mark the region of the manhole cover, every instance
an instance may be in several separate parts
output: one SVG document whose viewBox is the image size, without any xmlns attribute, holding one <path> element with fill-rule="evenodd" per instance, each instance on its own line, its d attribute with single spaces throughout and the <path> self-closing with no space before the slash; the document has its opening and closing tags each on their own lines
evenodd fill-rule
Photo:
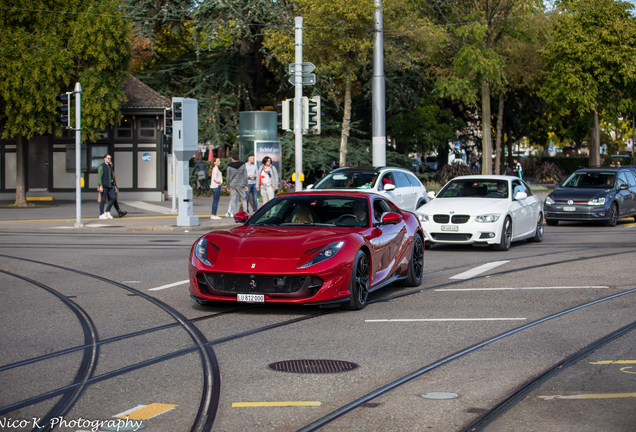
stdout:
<svg viewBox="0 0 636 432">
<path fill-rule="evenodd" d="M 269 364 L 269 368 L 277 371 L 294 373 L 313 374 L 321 374 L 347 372 L 355 369 L 360 366 L 351 362 L 336 360 L 304 360 L 288 360 Z"/>
<path fill-rule="evenodd" d="M 428 399 L 454 399 L 459 397 L 460 395 L 455 393 L 445 392 L 429 392 L 431 393 L 426 393 L 421 395 L 421 397 Z"/>
</svg>

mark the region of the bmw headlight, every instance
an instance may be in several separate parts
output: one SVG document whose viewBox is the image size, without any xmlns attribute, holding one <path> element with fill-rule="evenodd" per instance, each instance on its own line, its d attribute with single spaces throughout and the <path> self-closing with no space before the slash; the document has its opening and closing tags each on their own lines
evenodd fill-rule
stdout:
<svg viewBox="0 0 636 432">
<path fill-rule="evenodd" d="M 420 222 L 428 222 L 429 220 L 429 216 L 425 214 L 417 213 L 417 216 Z"/>
<path fill-rule="evenodd" d="M 208 242 L 205 238 L 201 238 L 197 243 L 195 247 L 194 254 L 197 259 L 204 264 L 208 266 L 214 266 L 208 259 Z"/>
<path fill-rule="evenodd" d="M 306 268 L 327 260 L 333 257 L 345 246 L 346 242 L 344 241 L 338 241 L 330 244 L 326 246 L 316 255 L 308 262 L 296 268 Z"/>
<path fill-rule="evenodd" d="M 486 214 L 484 215 L 480 215 L 475 218 L 476 223 L 477 222 L 484 223 L 493 223 L 497 221 L 500 217 L 500 214 Z"/>
<path fill-rule="evenodd" d="M 588 203 L 588 205 L 604 205 L 606 201 L 606 197 L 598 197 L 600 198 L 595 198 L 590 200 Z"/>
<path fill-rule="evenodd" d="M 554 200 L 551 196 L 548 196 L 545 201 L 545 204 L 548 205 L 552 205 L 556 202 Z"/>
</svg>

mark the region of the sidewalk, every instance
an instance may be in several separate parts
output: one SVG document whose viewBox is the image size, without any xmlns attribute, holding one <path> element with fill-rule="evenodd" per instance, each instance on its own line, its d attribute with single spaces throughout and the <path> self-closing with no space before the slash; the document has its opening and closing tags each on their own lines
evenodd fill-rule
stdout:
<svg viewBox="0 0 636 432">
<path fill-rule="evenodd" d="M 82 200 L 81 207 L 81 221 L 84 227 L 75 227 L 77 216 L 76 201 L 29 201 L 38 207 L 18 208 L 10 208 L 2 206 L 14 204 L 14 201 L 0 201 L 0 231 L 11 230 L 41 230 L 60 229 L 85 230 L 98 230 L 118 228 L 128 231 L 178 231 L 185 232 L 200 231 L 205 232 L 215 230 L 229 229 L 239 225 L 231 218 L 224 217 L 220 220 L 210 220 L 213 197 L 193 197 L 193 214 L 199 217 L 199 226 L 189 227 L 177 227 L 178 203 L 176 212 L 172 213 L 172 200 L 161 202 L 119 201 L 120 209 L 129 213 L 120 220 L 115 209 L 110 209 L 114 219 L 103 220 L 98 218 L 99 214 L 99 204 L 94 200 Z M 223 216 L 228 209 L 229 197 L 222 196 L 219 203 L 218 210 L 219 216 Z"/>
</svg>

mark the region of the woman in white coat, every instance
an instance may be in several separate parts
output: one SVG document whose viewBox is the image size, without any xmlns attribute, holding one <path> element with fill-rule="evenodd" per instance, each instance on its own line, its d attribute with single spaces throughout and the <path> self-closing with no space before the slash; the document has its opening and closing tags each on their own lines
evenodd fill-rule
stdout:
<svg viewBox="0 0 636 432">
<path fill-rule="evenodd" d="M 272 164 L 272 160 L 270 156 L 265 156 L 262 161 L 262 166 L 259 173 L 259 185 L 262 199 L 264 204 L 275 197 L 279 187 L 278 174 L 276 168 Z"/>
</svg>

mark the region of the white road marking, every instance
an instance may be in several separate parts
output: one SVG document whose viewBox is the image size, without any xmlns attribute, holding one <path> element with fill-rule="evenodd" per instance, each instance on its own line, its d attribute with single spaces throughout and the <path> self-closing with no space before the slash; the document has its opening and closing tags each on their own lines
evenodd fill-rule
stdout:
<svg viewBox="0 0 636 432">
<path fill-rule="evenodd" d="M 509 262 L 510 261 L 497 261 L 482 265 L 473 269 L 459 274 L 451 277 L 450 279 L 468 279 L 476 276 L 487 271 Z"/>
<path fill-rule="evenodd" d="M 494 288 L 468 288 L 446 289 L 435 289 L 434 291 L 444 292 L 461 291 L 484 291 L 507 290 L 540 290 L 563 289 L 608 289 L 608 286 L 558 286 L 556 287 L 518 287 L 514 288 L 510 287 Z"/>
<path fill-rule="evenodd" d="M 156 291 L 165 289 L 189 283 L 189 278 L 188 280 L 184 280 L 179 282 L 174 282 L 176 283 L 169 284 L 154 288 L 149 289 L 149 291 Z"/>
<path fill-rule="evenodd" d="M 383 319 L 369 320 L 365 320 L 365 322 L 438 322 L 461 321 L 514 321 L 525 320 L 528 318 L 442 318 L 438 319 Z"/>
</svg>

